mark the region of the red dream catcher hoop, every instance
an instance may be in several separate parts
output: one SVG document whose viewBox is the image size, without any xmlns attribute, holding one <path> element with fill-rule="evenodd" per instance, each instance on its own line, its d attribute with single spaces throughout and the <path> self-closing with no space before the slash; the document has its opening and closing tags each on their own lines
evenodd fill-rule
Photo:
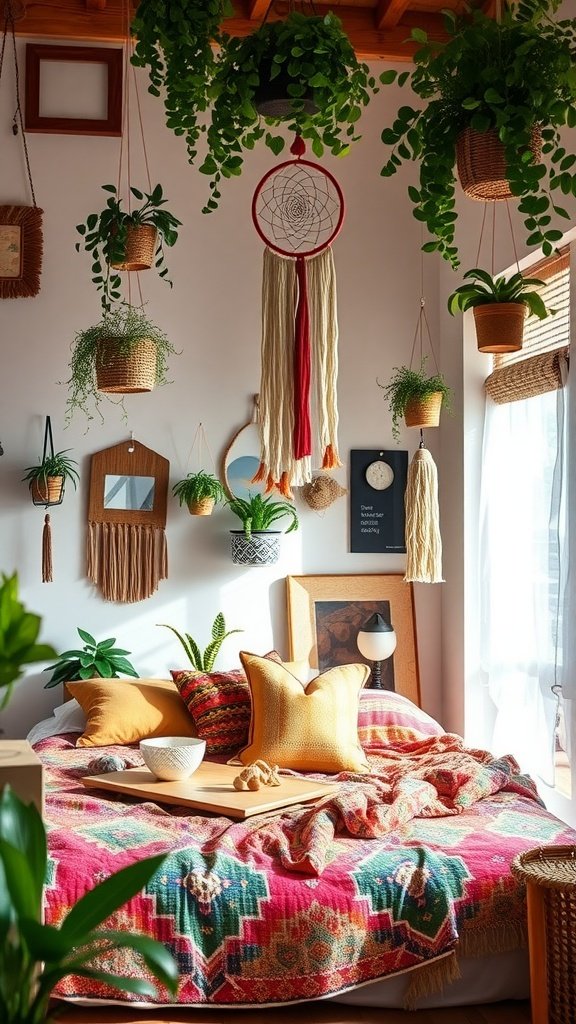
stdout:
<svg viewBox="0 0 576 1024">
<path fill-rule="evenodd" d="M 303 158 L 305 144 L 298 135 L 290 149 L 296 158 L 285 162 L 267 172 L 256 187 L 252 203 L 253 224 L 265 244 L 262 295 L 262 366 L 260 390 L 261 463 L 254 480 L 265 480 L 269 491 L 275 486 L 287 497 L 291 497 L 291 485 L 299 486 L 312 480 L 312 457 L 316 447 L 321 454 L 322 469 L 338 466 L 336 389 L 338 337 L 335 274 L 331 245 L 341 229 L 345 212 L 344 196 L 339 184 L 331 173 L 319 165 Z M 311 404 L 315 407 L 315 428 L 313 432 Z"/>
</svg>

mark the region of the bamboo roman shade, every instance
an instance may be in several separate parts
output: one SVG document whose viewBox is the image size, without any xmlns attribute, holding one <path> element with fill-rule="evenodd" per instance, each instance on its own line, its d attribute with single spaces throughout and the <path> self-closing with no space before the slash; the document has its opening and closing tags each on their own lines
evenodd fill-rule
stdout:
<svg viewBox="0 0 576 1024">
<path fill-rule="evenodd" d="M 531 266 L 525 272 L 528 276 L 542 279 L 545 283 L 539 290 L 545 305 L 556 310 L 556 314 L 543 320 L 533 317 L 528 318 L 525 326 L 523 348 L 519 351 L 494 356 L 494 369 L 485 382 L 486 393 L 498 404 L 521 400 L 558 389 L 564 385 L 569 352 L 570 334 L 570 252 L 567 246 L 549 258 Z"/>
</svg>

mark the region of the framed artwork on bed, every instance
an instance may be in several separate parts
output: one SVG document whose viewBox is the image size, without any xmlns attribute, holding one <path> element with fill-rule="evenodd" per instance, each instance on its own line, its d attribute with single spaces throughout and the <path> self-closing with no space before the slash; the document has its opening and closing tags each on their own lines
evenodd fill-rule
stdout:
<svg viewBox="0 0 576 1024">
<path fill-rule="evenodd" d="M 393 627 L 397 636 L 397 646 L 393 656 L 382 663 L 382 679 L 384 688 L 395 691 L 420 705 L 420 690 L 415 632 L 414 600 L 412 584 L 404 582 L 402 574 L 316 575 L 287 577 L 287 601 L 289 644 L 289 658 L 293 660 L 308 660 L 311 667 L 323 671 L 336 665 L 359 662 L 369 663 L 359 652 L 356 642 L 357 633 L 374 612 L 380 613 Z"/>
</svg>

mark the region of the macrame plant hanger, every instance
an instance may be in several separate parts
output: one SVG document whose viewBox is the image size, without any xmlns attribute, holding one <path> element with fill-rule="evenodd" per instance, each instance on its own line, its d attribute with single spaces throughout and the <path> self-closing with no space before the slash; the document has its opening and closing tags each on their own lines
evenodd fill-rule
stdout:
<svg viewBox="0 0 576 1024">
<path fill-rule="evenodd" d="M 42 583 L 53 582 L 52 540 L 50 514 L 45 513 L 42 540 Z M 65 487 L 65 480 L 63 478 L 58 496 L 54 501 L 50 497 L 48 481 L 46 479 L 43 494 L 37 489 L 32 488 L 32 501 L 35 506 L 41 506 L 45 508 L 61 505 L 63 500 Z M 45 465 L 47 453 L 53 460 L 54 454 L 53 436 L 50 416 L 46 416 L 42 460 L 41 465 Z"/>
<path fill-rule="evenodd" d="M 294 157 L 269 171 L 260 181 L 253 196 L 252 211 L 253 224 L 266 246 L 263 259 L 260 409 L 260 465 L 253 482 L 265 482 L 267 492 L 276 487 L 285 497 L 292 498 L 292 487 L 312 481 L 312 459 L 315 448 L 323 470 L 340 466 L 337 442 L 338 417 L 336 396 L 338 335 L 335 270 L 331 245 L 342 227 L 345 209 L 343 193 L 332 173 L 304 158 L 305 143 L 298 134 L 290 149 Z"/>
<path fill-rule="evenodd" d="M 208 459 L 210 464 L 209 472 L 216 476 L 216 464 L 210 447 L 208 443 L 206 432 L 202 422 L 199 422 L 195 432 L 187 462 L 192 468 L 190 472 L 196 472 L 205 470 Z M 190 514 L 203 516 L 211 514 L 215 503 L 213 497 L 203 497 L 192 503 L 189 507 Z"/>
<path fill-rule="evenodd" d="M 424 442 L 423 430 L 421 425 L 419 447 L 415 453 L 408 469 L 405 497 L 405 535 L 407 559 L 404 581 L 409 582 L 419 582 L 432 583 L 443 582 L 442 569 L 442 545 L 439 522 L 438 483 L 437 468 L 431 455 Z M 418 341 L 420 365 L 424 365 L 424 329 L 426 330 L 428 343 L 434 361 L 436 372 L 440 373 L 425 309 L 423 255 L 421 255 L 420 308 L 413 343 L 410 361 L 410 369 L 413 365 Z"/>
<path fill-rule="evenodd" d="M 0 205 L 0 223 L 15 230 L 15 242 L 20 248 L 20 273 L 15 277 L 5 276 L 0 281 L 0 298 L 33 297 L 39 293 L 43 251 L 42 218 L 43 212 L 37 204 L 25 131 L 20 96 L 20 77 L 14 27 L 15 22 L 25 15 L 25 5 L 17 0 L 0 0 L 0 12 L 3 16 L 3 32 L 0 50 L 0 83 L 2 77 L 8 34 L 11 38 L 15 83 L 16 103 L 12 126 L 13 136 L 21 136 L 26 169 L 27 181 L 32 201 L 32 206 Z"/>
</svg>

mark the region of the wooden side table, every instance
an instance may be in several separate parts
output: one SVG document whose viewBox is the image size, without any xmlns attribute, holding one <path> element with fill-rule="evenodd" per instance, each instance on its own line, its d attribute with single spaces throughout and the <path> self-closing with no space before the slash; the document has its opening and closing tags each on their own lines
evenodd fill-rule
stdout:
<svg viewBox="0 0 576 1024">
<path fill-rule="evenodd" d="M 25 740 L 0 740 L 0 792 L 8 783 L 20 799 L 27 803 L 34 803 L 42 816 L 44 808 L 44 791 L 43 766 L 29 743 Z"/>
<path fill-rule="evenodd" d="M 576 845 L 540 847 L 518 855 L 511 864 L 512 874 L 526 884 L 532 1014 L 532 1024 L 573 1024 L 576 1020 Z"/>
</svg>

